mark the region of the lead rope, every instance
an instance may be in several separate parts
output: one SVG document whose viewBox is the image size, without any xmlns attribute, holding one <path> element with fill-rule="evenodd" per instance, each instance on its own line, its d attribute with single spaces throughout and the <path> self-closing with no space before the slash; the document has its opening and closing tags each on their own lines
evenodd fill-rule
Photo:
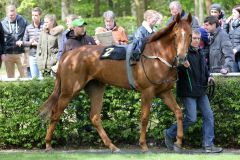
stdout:
<svg viewBox="0 0 240 160">
<path fill-rule="evenodd" d="M 186 69 L 186 71 L 189 83 L 191 92 L 192 92 L 192 85 L 189 73 L 188 69 Z"/>
</svg>

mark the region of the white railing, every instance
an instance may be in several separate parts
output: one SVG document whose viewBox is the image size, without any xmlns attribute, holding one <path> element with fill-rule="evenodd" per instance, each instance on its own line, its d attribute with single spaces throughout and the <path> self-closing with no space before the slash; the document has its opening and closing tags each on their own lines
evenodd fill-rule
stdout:
<svg viewBox="0 0 240 160">
<path fill-rule="evenodd" d="M 240 77 L 240 72 L 233 72 L 235 73 L 230 73 L 223 75 L 225 74 L 217 73 L 211 73 L 212 76 L 215 77 L 219 76 L 224 77 Z"/>
<path fill-rule="evenodd" d="M 34 79 L 32 78 L 10 78 L 4 77 L 0 77 L 0 81 L 8 82 L 21 81 L 29 81 Z M 43 80 L 45 78 L 38 78 L 39 80 Z"/>
</svg>

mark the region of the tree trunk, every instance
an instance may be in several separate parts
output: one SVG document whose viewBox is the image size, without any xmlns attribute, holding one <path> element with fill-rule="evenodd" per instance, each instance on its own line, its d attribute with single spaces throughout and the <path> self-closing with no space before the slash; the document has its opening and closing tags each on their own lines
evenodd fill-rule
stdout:
<svg viewBox="0 0 240 160">
<path fill-rule="evenodd" d="M 194 0 L 195 16 L 198 18 L 199 18 L 199 0 Z"/>
<path fill-rule="evenodd" d="M 205 1 L 206 9 L 206 14 L 209 15 L 209 11 L 210 7 L 212 4 L 212 0 L 207 0 Z"/>
<path fill-rule="evenodd" d="M 95 4 L 94 13 L 95 17 L 99 17 L 100 15 L 100 8 L 99 10 L 100 4 L 100 0 L 95 0 Z"/>
<path fill-rule="evenodd" d="M 143 20 L 144 8 L 145 8 L 144 1 L 145 0 L 134 0 L 136 9 L 136 15 L 137 21 L 137 25 L 140 26 Z"/>
<path fill-rule="evenodd" d="M 203 0 L 199 0 L 199 25 L 201 26 L 203 24 L 204 18 L 204 12 L 203 14 L 204 8 L 204 1 Z"/>
<path fill-rule="evenodd" d="M 61 0 L 61 19 L 64 20 L 69 13 L 69 8 L 67 4 L 68 4 L 68 0 Z"/>
<path fill-rule="evenodd" d="M 144 10 L 146 11 L 148 8 L 148 0 L 144 0 Z"/>
<path fill-rule="evenodd" d="M 113 1 L 112 0 L 108 0 L 108 5 L 111 10 L 113 10 Z"/>
</svg>

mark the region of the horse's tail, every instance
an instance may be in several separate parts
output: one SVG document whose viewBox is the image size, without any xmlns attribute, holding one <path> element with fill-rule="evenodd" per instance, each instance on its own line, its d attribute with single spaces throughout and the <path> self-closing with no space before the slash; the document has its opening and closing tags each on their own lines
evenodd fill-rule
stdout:
<svg viewBox="0 0 240 160">
<path fill-rule="evenodd" d="M 40 113 L 39 115 L 43 118 L 41 119 L 48 120 L 49 120 L 57 107 L 58 100 L 61 92 L 61 86 L 60 69 L 60 65 L 58 65 L 58 69 L 57 70 L 55 83 L 53 92 L 52 93 L 40 108 Z"/>
</svg>

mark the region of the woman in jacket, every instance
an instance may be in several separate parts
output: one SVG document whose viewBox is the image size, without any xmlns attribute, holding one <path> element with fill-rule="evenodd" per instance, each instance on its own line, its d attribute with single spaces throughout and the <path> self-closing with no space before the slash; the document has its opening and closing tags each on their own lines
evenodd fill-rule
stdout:
<svg viewBox="0 0 240 160">
<path fill-rule="evenodd" d="M 1 67 L 2 61 L 1 56 L 4 52 L 3 53 L 4 49 L 4 33 L 3 28 L 1 22 L 0 25 L 0 69 Z"/>
<path fill-rule="evenodd" d="M 115 18 L 115 15 L 112 10 L 111 12 L 110 10 L 103 13 L 104 22 L 105 26 L 104 27 L 100 27 L 96 28 L 95 33 L 96 34 L 105 32 L 110 31 L 112 31 L 113 39 L 113 44 L 120 45 L 126 45 L 128 42 L 128 38 L 124 28 L 120 26 L 117 26 Z M 96 39 L 96 43 L 99 44 L 100 44 L 100 41 Z"/>
<path fill-rule="evenodd" d="M 240 72 L 240 5 L 236 5 L 238 6 L 233 7 L 232 12 L 232 16 L 229 17 L 226 22 L 224 26 L 225 31 L 229 34 L 229 37 L 233 47 L 233 52 L 235 56 L 235 62 L 233 66 L 233 72 Z"/>
<path fill-rule="evenodd" d="M 43 30 L 40 34 L 39 42 L 37 48 L 37 60 L 40 71 L 45 75 L 46 74 L 50 74 L 51 68 L 57 61 L 56 54 L 58 53 L 58 49 L 60 44 L 61 36 L 62 31 L 63 33 L 64 27 L 62 26 L 57 26 L 56 19 L 56 17 L 57 16 L 48 14 L 44 18 L 44 25 Z"/>
</svg>

